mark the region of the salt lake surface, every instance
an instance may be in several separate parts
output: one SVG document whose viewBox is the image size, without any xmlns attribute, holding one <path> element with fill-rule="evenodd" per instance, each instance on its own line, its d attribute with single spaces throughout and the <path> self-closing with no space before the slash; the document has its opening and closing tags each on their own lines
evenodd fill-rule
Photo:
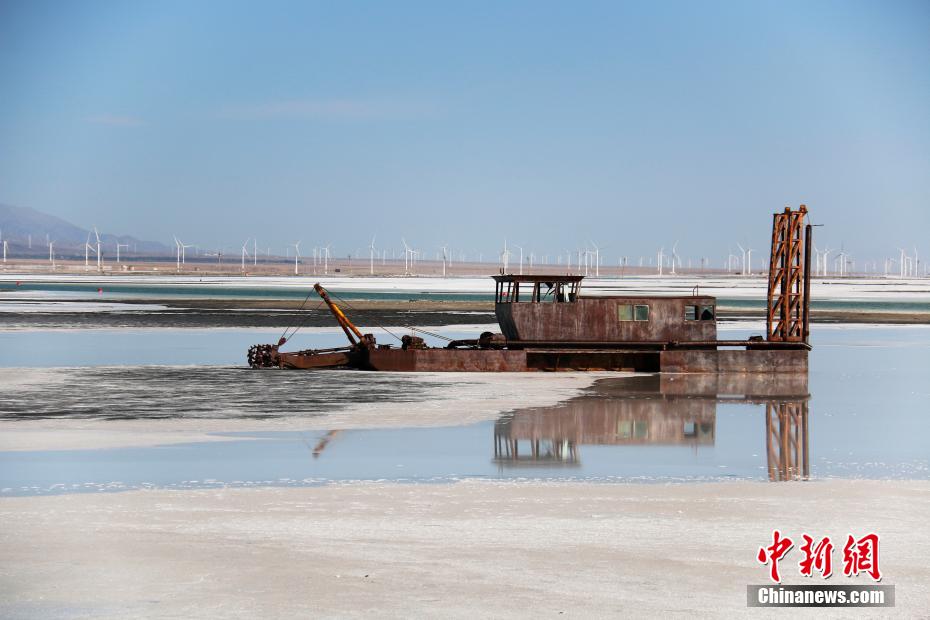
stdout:
<svg viewBox="0 0 930 620">
<path fill-rule="evenodd" d="M 808 394 L 791 389 L 753 396 L 750 389 L 671 389 L 657 377 L 601 378 L 589 387 L 546 395 L 548 376 L 375 374 L 347 371 L 314 373 L 244 369 L 244 351 L 250 343 L 275 341 L 281 332 L 231 329 L 61 330 L 0 331 L 0 431 L 13 433 L 37 426 L 52 434 L 56 428 L 108 429 L 128 424 L 142 436 L 187 424 L 206 425 L 211 440 L 81 449 L 20 449 L 0 452 L 0 495 L 18 495 L 156 487 L 175 488 L 233 485 L 315 485 L 334 481 L 379 480 L 437 482 L 477 477 L 661 482 L 718 479 L 873 478 L 930 479 L 930 330 L 925 326 L 814 325 Z M 341 345 L 341 332 L 319 328 L 301 333 L 295 347 Z M 762 330 L 757 324 L 721 325 L 721 337 L 741 337 Z M 473 333 L 456 326 L 441 329 L 451 338 Z M 440 425 L 418 426 L 444 410 Z M 392 422 L 389 429 L 379 422 L 380 411 Z M 451 402 L 463 409 L 460 417 L 449 409 Z"/>
</svg>

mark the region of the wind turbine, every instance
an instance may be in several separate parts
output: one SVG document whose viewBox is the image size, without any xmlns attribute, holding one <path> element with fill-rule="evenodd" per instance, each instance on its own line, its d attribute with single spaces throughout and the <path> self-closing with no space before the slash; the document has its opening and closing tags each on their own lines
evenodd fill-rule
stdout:
<svg viewBox="0 0 930 620">
<path fill-rule="evenodd" d="M 96 240 L 96 244 L 97 266 L 98 272 L 102 271 L 102 264 L 101 241 L 96 227 L 93 228 Z"/>
<path fill-rule="evenodd" d="M 180 269 L 181 243 L 175 235 L 174 240 L 176 244 L 176 269 L 179 273 Z M 86 249 L 85 252 L 85 265 L 87 260 L 86 255 Z"/>
<path fill-rule="evenodd" d="M 49 248 L 49 260 L 52 266 L 53 271 L 55 269 L 54 254 L 54 240 L 49 240 L 48 244 Z"/>
<path fill-rule="evenodd" d="M 679 258 L 677 254 L 677 247 L 678 243 L 677 239 L 672 248 L 672 253 L 671 268 L 670 275 L 676 275 L 676 263 L 679 262 Z"/>
<path fill-rule="evenodd" d="M 741 275 L 747 275 L 746 266 L 746 259 L 747 253 L 746 249 L 738 243 L 736 244 L 739 249 L 741 253 Z"/>
<path fill-rule="evenodd" d="M 899 248 L 901 254 L 900 265 L 900 276 L 903 280 L 906 274 L 906 265 L 907 257 L 904 248 Z"/>
<path fill-rule="evenodd" d="M 740 263 L 740 258 L 732 253 L 731 248 L 728 248 L 728 256 L 726 260 L 726 268 L 728 272 L 733 271 L 733 266 L 734 262 L 738 264 Z M 740 265 L 741 273 L 742 271 L 742 265 Z"/>
<path fill-rule="evenodd" d="M 514 245 L 519 249 L 519 275 L 523 275 L 523 247 L 518 245 Z"/>
<path fill-rule="evenodd" d="M 91 246 L 89 242 L 90 240 L 90 234 L 89 231 L 85 243 L 85 271 L 89 271 L 89 252 L 96 251 L 93 246 Z"/>
<path fill-rule="evenodd" d="M 7 263 L 7 254 L 8 242 L 4 239 L 2 240 L 3 256 L 3 263 Z M 0 229 L 0 239 L 2 239 L 2 229 Z"/>
<path fill-rule="evenodd" d="M 509 260 L 511 253 L 508 248 L 506 238 L 504 241 L 504 246 L 503 250 L 500 255 L 501 257 L 501 261 L 504 272 L 507 272 L 509 265 Z"/>
<path fill-rule="evenodd" d="M 295 264 L 294 271 L 295 275 L 299 275 L 298 269 L 300 254 L 299 250 L 300 240 L 294 244 L 292 244 L 295 250 Z"/>
<path fill-rule="evenodd" d="M 823 250 L 822 263 L 822 276 L 826 277 L 828 273 L 828 255 L 835 250 L 828 247 Z"/>
<path fill-rule="evenodd" d="M 327 244 L 322 250 L 324 255 L 323 257 L 324 261 L 324 275 L 328 275 L 328 261 L 330 258 L 330 252 L 331 244 Z"/>
<path fill-rule="evenodd" d="M 180 265 L 186 263 L 186 248 L 194 246 L 187 244 L 183 244 L 175 235 L 174 239 L 176 244 L 177 252 L 177 271 L 180 271 Z"/>
<path fill-rule="evenodd" d="M 370 254 L 370 275 L 373 275 L 373 271 L 375 251 L 375 245 L 376 235 L 373 235 L 371 242 L 369 246 Z"/>
<path fill-rule="evenodd" d="M 599 277 L 599 268 L 600 258 L 599 254 L 600 248 L 592 239 L 591 243 L 594 248 L 595 275 L 597 277 Z"/>
<path fill-rule="evenodd" d="M 741 252 L 742 256 L 742 275 L 747 276 L 751 276 L 752 273 L 751 268 L 751 257 L 754 250 L 750 247 L 744 248 L 738 242 L 737 245 Z"/>
<path fill-rule="evenodd" d="M 402 239 L 402 243 L 404 247 L 404 255 L 405 267 L 404 276 L 410 276 L 410 256 L 412 251 L 407 243 L 403 237 Z"/>
<path fill-rule="evenodd" d="M 250 240 L 251 239 L 246 239 L 241 248 L 241 271 L 245 273 L 245 258 L 250 255 L 247 250 L 247 246 Z"/>
<path fill-rule="evenodd" d="M 847 263 L 848 253 L 846 253 L 844 249 L 841 249 L 840 252 L 835 260 L 835 265 L 838 264 L 838 269 L 837 269 L 839 277 L 845 277 L 847 270 Z"/>
<path fill-rule="evenodd" d="M 441 246 L 440 248 L 442 252 L 442 269 L 443 267 L 442 275 L 444 279 L 446 276 L 446 272 L 447 258 L 448 248 L 445 246 Z"/>
<path fill-rule="evenodd" d="M 663 276 L 663 270 L 664 250 L 664 246 L 658 250 L 657 256 L 658 276 Z"/>
<path fill-rule="evenodd" d="M 815 256 L 815 267 L 814 272 L 816 276 L 820 276 L 821 262 L 821 257 L 822 253 L 817 247 L 815 243 L 813 249 Z"/>
</svg>

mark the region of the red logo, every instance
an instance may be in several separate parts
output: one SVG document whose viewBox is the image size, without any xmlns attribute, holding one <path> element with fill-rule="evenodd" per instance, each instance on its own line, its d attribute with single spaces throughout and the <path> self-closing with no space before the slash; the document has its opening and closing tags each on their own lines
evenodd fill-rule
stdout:
<svg viewBox="0 0 930 620">
<path fill-rule="evenodd" d="M 879 538 L 877 534 L 870 533 L 857 540 L 850 534 L 844 547 L 843 555 L 844 559 L 844 576 L 855 576 L 862 572 L 868 573 L 874 581 L 881 581 L 881 574 L 879 568 Z"/>
<path fill-rule="evenodd" d="M 829 536 L 822 538 L 815 546 L 811 537 L 806 534 L 801 535 L 806 543 L 800 548 L 805 557 L 799 562 L 800 574 L 806 576 L 811 577 L 813 570 L 819 571 L 824 579 L 829 578 L 832 574 L 832 559 L 833 545 L 830 540 Z"/>
<path fill-rule="evenodd" d="M 879 565 L 879 536 L 873 532 L 857 539 L 850 533 L 843 549 L 843 574 L 848 577 L 855 577 L 862 573 L 869 575 L 874 581 L 881 581 Z M 801 535 L 804 542 L 800 549 L 803 557 L 798 564 L 800 575 L 810 577 L 816 572 L 825 580 L 833 574 L 833 554 L 834 546 L 829 536 L 824 536 L 818 542 L 806 533 Z M 782 535 L 779 530 L 774 530 L 772 536 L 772 544 L 766 547 L 760 547 L 756 558 L 761 564 L 770 566 L 770 579 L 776 583 L 781 583 L 778 564 L 794 546 L 792 539 Z"/>
<path fill-rule="evenodd" d="M 761 564 L 770 564 L 770 577 L 776 584 L 781 582 L 778 570 L 778 563 L 786 553 L 790 550 L 793 545 L 793 541 L 789 538 L 782 538 L 779 530 L 773 530 L 773 543 L 768 547 L 763 547 L 758 550 L 757 559 Z"/>
</svg>

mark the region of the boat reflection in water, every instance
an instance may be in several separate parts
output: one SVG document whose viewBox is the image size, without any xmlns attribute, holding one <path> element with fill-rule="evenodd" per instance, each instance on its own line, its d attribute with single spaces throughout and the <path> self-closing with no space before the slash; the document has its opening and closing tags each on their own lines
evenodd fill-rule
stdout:
<svg viewBox="0 0 930 620">
<path fill-rule="evenodd" d="M 717 404 L 756 404 L 765 407 L 765 434 L 768 476 L 773 481 L 808 479 L 810 475 L 808 441 L 808 379 L 806 374 L 767 374 L 647 375 L 600 383 L 596 393 L 574 399 L 557 408 L 529 408 L 501 417 L 494 426 L 494 461 L 499 467 L 556 466 L 572 467 L 580 464 L 580 445 L 652 445 L 701 447 L 714 445 Z"/>
</svg>

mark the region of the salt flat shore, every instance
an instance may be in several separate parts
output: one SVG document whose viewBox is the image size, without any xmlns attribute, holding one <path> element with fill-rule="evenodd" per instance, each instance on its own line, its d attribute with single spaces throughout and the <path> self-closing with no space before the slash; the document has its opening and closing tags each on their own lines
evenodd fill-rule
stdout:
<svg viewBox="0 0 930 620">
<path fill-rule="evenodd" d="M 156 295 L 161 291 L 171 296 L 184 296 L 188 293 L 204 294 L 213 291 L 226 295 L 240 293 L 273 297 L 278 293 L 307 293 L 317 281 L 332 292 L 358 292 L 404 294 L 464 294 L 493 296 L 494 289 L 490 276 L 451 277 L 355 276 L 207 276 L 191 274 L 168 275 L 88 274 L 46 274 L 0 272 L 0 288 L 16 289 L 21 285 L 69 285 L 87 288 L 118 286 L 124 290 Z M 737 276 L 681 274 L 673 276 L 638 275 L 621 277 L 585 277 L 583 289 L 585 295 L 611 294 L 690 294 L 697 286 L 701 294 L 736 299 L 766 299 L 768 279 L 762 275 L 747 277 Z M 841 300 L 919 302 L 930 302 L 930 278 L 860 277 L 812 277 L 811 294 L 814 300 Z"/>
<path fill-rule="evenodd" d="M 320 487 L 145 491 L 0 499 L 0 616 L 6 618 L 503 617 L 755 617 L 766 613 L 746 607 L 746 585 L 767 583 L 767 568 L 754 559 L 759 546 L 770 543 L 774 527 L 799 541 L 802 532 L 844 540 L 847 533 L 879 532 L 883 584 L 897 586 L 895 609 L 782 610 L 769 613 L 799 617 L 925 617 L 930 606 L 930 540 L 925 527 L 930 505 L 930 482 L 833 480 L 795 483 L 609 484 L 471 481 L 437 485 L 362 483 Z M 871 584 L 870 578 L 842 576 L 842 541 L 834 555 L 834 576 L 827 582 L 799 577 L 797 547 L 780 563 L 784 583 Z"/>
</svg>

